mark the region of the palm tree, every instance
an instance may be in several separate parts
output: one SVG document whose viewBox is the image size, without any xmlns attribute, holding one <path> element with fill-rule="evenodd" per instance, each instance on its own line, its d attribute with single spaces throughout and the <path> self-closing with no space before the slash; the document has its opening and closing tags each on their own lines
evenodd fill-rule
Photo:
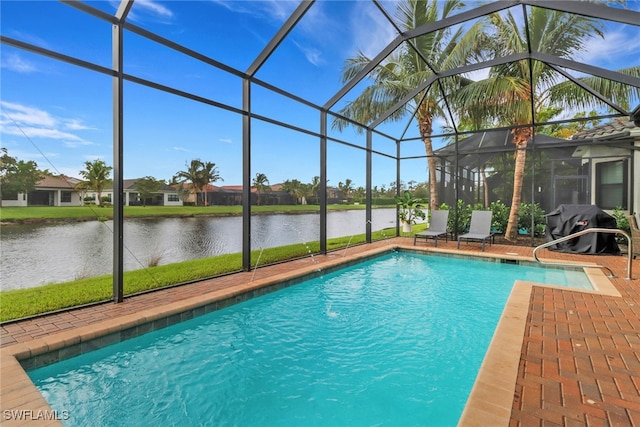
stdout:
<svg viewBox="0 0 640 427">
<path fill-rule="evenodd" d="M 111 166 L 107 166 L 104 161 L 96 159 L 93 162 L 85 161 L 85 169 L 79 172 L 80 176 L 84 178 L 87 181 L 79 184 L 80 188 L 91 189 L 97 193 L 97 204 L 101 205 L 101 194 L 104 189 L 111 181 L 109 177 L 113 168 Z"/>
<path fill-rule="evenodd" d="M 348 200 L 349 197 L 353 191 L 353 184 L 351 179 L 346 179 L 344 183 L 339 181 L 338 186 L 339 189 L 342 193 L 344 198 Z"/>
<path fill-rule="evenodd" d="M 201 168 L 198 183 L 202 192 L 210 183 L 220 181 L 224 181 L 220 175 L 216 166 L 215 163 L 209 162 L 201 162 Z M 204 195 L 205 201 L 205 205 L 208 206 L 209 204 L 207 198 L 207 191 Z"/>
<path fill-rule="evenodd" d="M 297 205 L 299 200 L 304 196 L 304 192 L 303 185 L 300 181 L 296 179 L 288 180 L 283 182 L 282 186 L 282 190 L 292 195 L 295 199 L 295 204 Z"/>
<path fill-rule="evenodd" d="M 479 23 L 466 30 L 460 28 L 453 33 L 447 28 L 435 31 L 419 37 L 412 46 L 406 45 L 393 53 L 367 76 L 374 82 L 364 89 L 361 95 L 340 110 L 340 115 L 361 123 L 371 123 L 403 99 L 422 83 L 435 75 L 433 70 L 451 69 L 464 64 L 473 54 L 483 27 Z M 417 94 L 409 104 L 392 114 L 388 119 L 396 121 L 400 120 L 408 114 L 416 114 L 420 135 L 425 147 L 429 172 L 430 196 L 430 209 L 438 209 L 438 190 L 436 174 L 436 160 L 434 156 L 431 136 L 433 132 L 433 120 L 438 117 L 447 117 L 441 107 L 443 84 L 433 84 L 431 88 Z M 408 31 L 427 24 L 437 22 L 446 18 L 465 5 L 460 0 L 404 0 L 398 5 L 397 16 L 401 31 Z M 348 81 L 370 63 L 370 59 L 361 53 L 355 57 L 347 59 L 342 73 L 344 82 Z M 349 125 L 349 121 L 338 118 L 333 121 L 332 126 L 340 130 Z M 460 83 L 460 79 L 448 79 L 445 84 Z"/>
<path fill-rule="evenodd" d="M 184 183 L 190 181 L 192 194 L 195 194 L 195 204 L 198 205 L 198 199 L 197 194 L 203 192 L 204 188 L 212 182 L 215 182 L 223 180 L 219 174 L 215 163 L 209 162 L 204 162 L 199 159 L 193 159 L 190 163 L 186 164 L 187 168 L 186 170 L 177 172 L 172 179 L 173 182 L 179 182 Z M 208 205 L 207 201 L 204 200 L 205 204 Z"/>
<path fill-rule="evenodd" d="M 269 181 L 266 175 L 262 173 L 257 173 L 253 181 L 253 185 L 256 189 L 257 197 L 257 205 L 260 205 L 260 193 L 267 191 L 270 191 L 271 187 L 269 185 Z"/>
<path fill-rule="evenodd" d="M 314 176 L 310 184 L 310 188 L 311 196 L 314 198 L 315 202 L 313 203 L 318 204 L 319 202 L 319 194 L 318 194 L 320 187 L 320 177 L 318 176 Z"/>
<path fill-rule="evenodd" d="M 185 163 L 187 169 L 183 171 L 178 171 L 172 178 L 172 183 L 179 183 L 184 186 L 186 182 L 191 182 L 190 190 L 190 194 L 195 194 L 195 203 L 197 207 L 198 201 L 197 194 L 199 190 L 196 186 L 196 181 L 198 181 L 198 173 L 200 166 L 202 162 L 198 159 L 193 159 L 189 164 Z"/>
<path fill-rule="evenodd" d="M 515 240 L 518 229 L 518 219 L 525 168 L 527 143 L 533 137 L 533 128 L 527 125 L 533 123 L 532 113 L 539 118 L 539 113 L 553 105 L 561 105 L 566 108 L 584 108 L 588 106 L 603 106 L 601 102 L 586 91 L 564 78 L 543 62 L 526 60 L 492 67 L 487 78 L 461 88 L 456 93 L 452 103 L 460 107 L 461 120 L 470 123 L 484 122 L 488 117 L 501 126 L 513 125 L 513 143 L 516 149 L 511 207 L 505 238 Z M 524 26 L 509 11 L 504 17 L 498 13 L 488 16 L 494 30 L 490 50 L 493 55 L 504 56 L 528 51 L 541 52 L 563 58 L 571 58 L 580 52 L 584 44 L 589 38 L 602 35 L 602 26 L 594 19 L 532 6 L 527 18 L 529 41 L 524 34 Z M 629 105 L 629 96 L 639 96 L 640 89 L 632 88 L 596 77 L 580 79 L 621 106 Z M 640 73 L 640 66 L 620 71 L 637 77 Z"/>
</svg>

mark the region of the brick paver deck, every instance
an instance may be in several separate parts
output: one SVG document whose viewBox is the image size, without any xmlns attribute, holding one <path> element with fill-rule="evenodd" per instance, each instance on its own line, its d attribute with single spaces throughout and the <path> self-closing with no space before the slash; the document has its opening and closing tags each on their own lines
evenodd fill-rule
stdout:
<svg viewBox="0 0 640 427">
<path fill-rule="evenodd" d="M 513 388 L 511 411 L 499 424 L 514 426 L 640 426 L 640 260 L 633 261 L 634 280 L 625 280 L 627 258 L 623 256 L 586 256 L 554 253 L 544 250 L 539 254 L 546 259 L 602 264 L 612 269 L 616 275 L 611 281 L 621 296 L 604 295 L 573 290 L 533 286 L 526 296 L 523 318 L 524 332 L 516 333 L 517 343 L 522 342 L 520 355 L 515 354 L 517 374 Z M 375 249 L 401 245 L 411 245 L 413 239 L 395 238 L 386 241 L 352 247 L 346 250 L 261 268 L 254 272 L 240 273 L 128 298 L 121 304 L 106 303 L 2 325 L 0 339 L 2 353 L 0 417 L 13 408 L 38 410 L 47 406 L 33 386 L 24 381 L 24 373 L 15 358 L 56 346 L 55 340 L 69 344 L 77 343 L 75 331 L 90 331 L 93 326 L 134 325 L 142 312 L 147 320 L 168 308 L 178 314 L 188 303 L 192 308 L 202 296 L 223 293 L 235 288 L 252 289 L 273 278 L 278 280 L 355 257 Z M 532 247 L 487 245 L 486 254 L 531 258 Z M 456 251 L 456 242 L 438 242 L 438 249 L 475 254 L 480 254 L 480 244 L 465 243 Z M 487 425 L 483 417 L 466 417 L 464 425 Z M 2 425 L 22 425 L 26 423 L 5 417 Z M 419 242 L 416 247 L 433 249 L 433 242 Z M 504 349 L 492 346 L 491 353 L 506 353 Z M 488 408 L 485 413 L 500 412 L 495 408 Z M 40 421 L 41 425 L 50 425 L 49 421 Z"/>
</svg>

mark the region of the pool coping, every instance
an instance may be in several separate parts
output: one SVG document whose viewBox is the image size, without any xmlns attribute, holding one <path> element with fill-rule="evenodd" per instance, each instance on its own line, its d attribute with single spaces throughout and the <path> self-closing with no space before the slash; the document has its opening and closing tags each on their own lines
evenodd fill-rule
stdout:
<svg viewBox="0 0 640 427">
<path fill-rule="evenodd" d="M 0 389 L 0 406 L 4 422 L 11 421 L 11 425 L 37 424 L 42 425 L 60 425 L 66 414 L 57 413 L 51 409 L 42 395 L 29 378 L 23 365 L 34 367 L 41 366 L 185 320 L 275 290 L 273 286 L 287 287 L 311 276 L 320 274 L 395 250 L 424 253 L 447 254 L 460 257 L 495 259 L 507 259 L 532 263 L 531 257 L 471 252 L 405 245 L 396 243 L 350 255 L 337 256 L 319 265 L 313 264 L 296 270 L 253 281 L 227 289 L 213 291 L 200 295 L 149 309 L 46 336 L 26 342 L 14 344 L 0 349 L 0 375 L 2 382 Z M 595 293 L 606 295 L 619 296 L 621 295 L 599 268 L 587 268 L 586 271 L 596 290 L 586 290 L 516 281 L 499 322 L 459 422 L 459 426 L 508 425 L 510 417 L 530 296 L 534 285 L 558 288 L 569 291 Z"/>
</svg>

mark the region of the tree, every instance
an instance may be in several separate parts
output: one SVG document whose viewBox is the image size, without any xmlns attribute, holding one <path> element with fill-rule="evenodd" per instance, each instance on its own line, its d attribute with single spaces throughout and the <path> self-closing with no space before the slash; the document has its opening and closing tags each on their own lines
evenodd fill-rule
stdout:
<svg viewBox="0 0 640 427">
<path fill-rule="evenodd" d="M 468 29 L 459 28 L 455 33 L 448 28 L 437 30 L 421 36 L 414 40 L 413 46 L 406 43 L 373 69 L 369 77 L 373 82 L 354 100 L 348 103 L 340 112 L 344 117 L 362 123 L 371 123 L 402 100 L 421 84 L 435 75 L 432 66 L 438 69 L 452 69 L 465 64 L 474 53 L 482 31 L 482 21 Z M 421 138 L 424 144 L 428 162 L 430 193 L 430 209 L 438 209 L 438 189 L 436 171 L 436 160 L 434 156 L 431 136 L 433 132 L 433 120 L 438 117 L 446 117 L 440 102 L 447 90 L 453 91 L 451 87 L 447 89 L 445 85 L 457 87 L 464 79 L 452 78 L 437 83 L 414 96 L 412 101 L 392 114 L 388 119 L 397 121 L 415 112 Z M 398 4 L 397 17 L 401 30 L 406 31 L 443 20 L 465 5 L 460 0 L 403 0 Z M 364 54 L 360 53 L 355 57 L 347 59 L 342 74 L 344 82 L 349 81 L 371 62 Z M 347 119 L 335 118 L 331 126 L 340 130 L 351 124 Z M 357 131 L 362 131 L 362 127 L 357 127 Z"/>
<path fill-rule="evenodd" d="M 266 175 L 262 173 L 257 173 L 253 180 L 253 185 L 256 189 L 257 197 L 257 205 L 260 205 L 260 194 L 267 191 L 271 190 L 268 179 Z"/>
<path fill-rule="evenodd" d="M 149 176 L 145 176 L 145 177 L 138 179 L 135 184 L 135 188 L 138 194 L 138 196 L 142 202 L 144 207 L 146 207 L 146 201 L 159 191 L 165 183 L 163 180 L 158 180 L 153 177 Z"/>
<path fill-rule="evenodd" d="M 314 176 L 310 184 L 310 195 L 314 198 L 315 202 L 313 203 L 318 204 L 319 202 L 319 197 L 320 181 L 320 177 L 318 176 Z"/>
<path fill-rule="evenodd" d="M 353 184 L 351 179 L 346 179 L 344 183 L 339 181 L 338 186 L 339 190 L 342 192 L 344 199 L 348 199 L 351 194 L 353 191 Z"/>
<path fill-rule="evenodd" d="M 7 148 L 1 148 L 2 156 L 0 156 L 0 185 L 1 189 L 0 196 L 0 207 L 2 204 L 2 199 L 10 195 L 14 195 L 18 193 L 28 193 L 34 190 L 37 183 L 49 172 L 39 170 L 36 161 L 23 161 L 9 155 Z"/>
<path fill-rule="evenodd" d="M 192 186 L 189 185 L 184 182 L 176 183 L 172 181 L 170 185 L 175 185 L 176 190 L 178 194 L 178 197 L 183 203 L 188 201 L 189 196 L 192 194 Z"/>
<path fill-rule="evenodd" d="M 201 179 L 199 183 L 202 189 L 206 188 L 210 183 L 220 181 L 224 181 L 219 174 L 215 163 L 209 162 L 203 162 L 202 165 L 201 175 Z M 207 198 L 207 193 L 205 193 L 205 205 L 209 205 Z"/>
<path fill-rule="evenodd" d="M 195 193 L 195 204 L 198 205 L 198 193 L 202 193 L 207 186 L 212 182 L 223 181 L 219 174 L 215 163 L 209 162 L 204 162 L 199 159 L 193 159 L 190 163 L 186 163 L 187 168 L 186 170 L 177 172 L 172 179 L 172 182 L 179 183 L 191 182 L 193 195 Z M 208 201 L 202 196 L 205 205 L 208 205 Z"/>
<path fill-rule="evenodd" d="M 363 201 L 366 196 L 366 191 L 364 187 L 360 186 L 353 191 L 354 202 L 356 200 L 359 204 Z"/>
<path fill-rule="evenodd" d="M 104 188 L 111 184 L 110 175 L 112 170 L 112 166 L 107 166 L 104 161 L 97 159 L 92 162 L 85 160 L 85 170 L 81 170 L 79 173 L 86 181 L 77 185 L 82 189 L 89 189 L 95 191 L 97 194 L 97 204 L 101 204 L 101 195 Z"/>
<path fill-rule="evenodd" d="M 565 108 L 585 109 L 589 106 L 602 107 L 603 103 L 576 84 L 563 78 L 552 68 L 540 61 L 532 59 L 490 67 L 488 78 L 460 88 L 452 99 L 454 105 L 459 107 L 462 120 L 469 122 L 486 121 L 488 117 L 501 126 L 516 126 L 512 131 L 515 148 L 515 161 L 510 215 L 505 236 L 508 240 L 515 240 L 518 230 L 518 219 L 525 168 L 527 145 L 533 135 L 533 128 L 529 125 L 534 122 L 532 112 L 537 118 L 539 112 L 551 106 L 561 106 Z M 493 14 L 488 17 L 492 30 L 488 51 L 491 58 L 530 51 L 538 52 L 570 59 L 580 52 L 584 44 L 589 38 L 602 35 L 602 26 L 595 19 L 532 6 L 527 16 L 530 36 L 528 41 L 524 34 L 525 26 L 509 12 L 505 14 Z M 621 106 L 629 105 L 629 95 L 640 96 L 640 89 L 627 86 L 597 77 L 580 78 L 584 83 Z M 636 77 L 640 76 L 640 66 L 619 71 Z"/>
<path fill-rule="evenodd" d="M 288 193 L 294 197 L 297 205 L 299 200 L 304 197 L 304 189 L 303 185 L 300 181 L 296 179 L 291 179 L 293 180 L 288 180 L 284 181 L 282 186 L 282 190 Z"/>
</svg>

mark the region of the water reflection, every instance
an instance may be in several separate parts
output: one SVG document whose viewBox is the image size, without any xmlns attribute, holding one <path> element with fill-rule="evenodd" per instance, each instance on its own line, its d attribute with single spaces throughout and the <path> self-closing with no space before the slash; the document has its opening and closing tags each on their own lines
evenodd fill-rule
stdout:
<svg viewBox="0 0 640 427">
<path fill-rule="evenodd" d="M 103 222 L 91 221 L 72 223 L 3 226 L 0 238 L 0 251 L 2 290 L 25 288 L 112 273 L 113 225 L 111 221 Z M 124 270 L 146 268 L 152 260 L 159 259 L 159 265 L 223 254 L 240 252 L 242 248 L 242 217 L 195 217 L 187 218 L 127 219 L 124 224 Z M 256 215 L 251 218 L 252 228 L 251 245 L 253 249 L 260 249 L 319 240 L 319 213 L 301 214 Z M 365 210 L 360 210 L 329 212 L 327 222 L 327 236 L 332 238 L 364 233 L 366 229 Z M 374 231 L 393 226 L 395 222 L 395 209 L 373 209 L 372 227 Z"/>
</svg>

